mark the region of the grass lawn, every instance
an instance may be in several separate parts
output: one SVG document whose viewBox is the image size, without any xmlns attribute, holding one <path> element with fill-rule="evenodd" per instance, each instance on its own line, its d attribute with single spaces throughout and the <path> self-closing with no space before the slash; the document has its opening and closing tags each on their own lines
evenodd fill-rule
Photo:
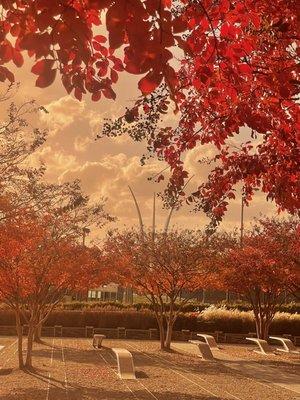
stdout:
<svg viewBox="0 0 300 400">
<path fill-rule="evenodd" d="M 16 339 L 12 337 L 0 337 L 0 345 L 6 346 L 0 353 L 0 400 L 111 400 L 115 399 L 130 400 L 217 400 L 235 399 L 240 400 L 295 400 L 300 398 L 300 393 L 297 388 L 289 385 L 297 382 L 300 371 L 300 356 L 279 354 L 272 357 L 263 357 L 250 351 L 251 346 L 226 345 L 219 351 L 215 351 L 216 361 L 203 361 L 194 353 L 192 345 L 180 346 L 174 345 L 174 351 L 170 353 L 160 353 L 158 342 L 127 340 L 105 340 L 103 349 L 97 350 L 92 347 L 90 339 L 44 338 L 44 344 L 35 346 L 34 355 L 35 371 L 26 373 L 17 369 Z M 121 381 L 117 375 L 116 360 L 110 349 L 112 347 L 123 347 L 132 352 L 137 372 L 137 381 Z M 257 367 L 264 375 L 262 380 L 256 375 Z"/>
</svg>

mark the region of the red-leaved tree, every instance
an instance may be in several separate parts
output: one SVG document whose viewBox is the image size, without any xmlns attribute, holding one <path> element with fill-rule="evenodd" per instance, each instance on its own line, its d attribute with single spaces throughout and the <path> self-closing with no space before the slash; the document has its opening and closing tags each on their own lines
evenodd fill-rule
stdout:
<svg viewBox="0 0 300 400">
<path fill-rule="evenodd" d="M 217 225 L 227 208 L 229 200 L 235 196 L 235 185 L 241 181 L 245 188 L 245 201 L 251 201 L 255 189 L 260 189 L 281 208 L 295 214 L 300 210 L 299 146 L 299 0 L 276 0 L 271 3 L 267 0 L 129 0 L 84 0 L 71 2 L 67 0 L 7 0 L 1 1 L 0 32 L 0 80 L 15 80 L 8 63 L 12 61 L 22 67 L 24 51 L 33 59 L 32 73 L 37 75 L 36 86 L 43 87 L 50 86 L 59 74 L 68 93 L 72 92 L 79 99 L 88 92 L 96 102 L 102 97 L 115 98 L 113 87 L 121 71 L 143 75 L 139 82 L 140 91 L 151 99 L 139 100 L 133 108 L 125 113 L 126 126 L 141 116 L 144 129 L 131 133 L 135 139 L 147 138 L 149 149 L 170 164 L 171 174 L 165 198 L 177 198 L 189 177 L 183 166 L 183 157 L 186 151 L 207 143 L 215 144 L 217 152 L 216 165 L 205 183 L 200 182 L 188 200 L 205 211 Z M 170 99 L 179 115 L 178 126 L 157 126 L 160 116 L 167 112 Z M 249 137 L 245 138 L 241 133 L 243 127 L 248 127 Z M 229 140 L 235 137 L 239 140 L 237 147 L 233 147 Z M 115 127 L 119 131 L 122 126 L 118 122 Z"/>
<path fill-rule="evenodd" d="M 159 329 L 161 350 L 169 350 L 171 345 L 173 326 L 183 306 L 193 297 L 193 293 L 201 287 L 205 287 L 207 276 L 210 270 L 208 260 L 208 256 L 210 248 L 208 238 L 199 232 L 185 231 L 172 231 L 168 233 L 156 233 L 155 239 L 152 232 L 141 234 L 134 231 L 116 232 L 109 236 L 105 244 L 105 254 L 106 262 L 114 272 L 116 280 L 130 286 L 137 292 L 145 296 L 153 307 Z"/>
<path fill-rule="evenodd" d="M 300 278 L 299 228 L 299 221 L 287 220 L 264 219 L 245 235 L 242 247 L 237 245 L 228 249 L 217 257 L 216 266 L 218 266 L 216 283 L 218 287 L 241 295 L 251 304 L 255 318 L 257 337 L 268 340 L 269 329 L 278 306 L 284 302 L 287 293 L 293 293 L 299 290 Z"/>
<path fill-rule="evenodd" d="M 32 354 L 34 335 L 38 327 L 42 324 L 59 301 L 70 291 L 77 291 L 86 290 L 90 285 L 95 283 L 95 277 L 99 280 L 101 267 L 93 249 L 77 244 L 75 240 L 65 235 L 61 236 L 58 230 L 63 227 L 56 225 L 52 215 L 46 215 L 42 218 L 30 217 L 26 213 L 25 217 L 19 217 L 12 220 L 5 220 L 0 226 L 0 295 L 1 301 L 8 305 L 15 313 L 18 338 L 18 345 L 19 367 L 32 368 Z M 23 360 L 22 320 L 28 324 L 26 360 Z"/>
</svg>

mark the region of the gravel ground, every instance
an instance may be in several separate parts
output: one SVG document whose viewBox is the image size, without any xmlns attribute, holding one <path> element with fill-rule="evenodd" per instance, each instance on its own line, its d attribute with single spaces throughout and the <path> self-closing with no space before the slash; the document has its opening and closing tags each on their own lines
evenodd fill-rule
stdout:
<svg viewBox="0 0 300 400">
<path fill-rule="evenodd" d="M 251 379 L 238 371 L 231 370 L 219 362 L 202 361 L 199 357 L 177 352 L 166 353 L 159 351 L 159 346 L 157 342 L 144 341 L 132 341 L 104 340 L 104 349 L 96 350 L 91 346 L 91 339 L 73 339 L 49 338 L 45 339 L 45 344 L 35 346 L 34 355 L 34 362 L 35 370 L 30 373 L 26 373 L 17 369 L 16 342 L 14 338 L 0 338 L 0 344 L 6 346 L 0 353 L 0 400 L 135 400 L 227 400 L 231 399 L 240 400 L 295 400 L 300 398 L 296 393 Z M 269 363 L 284 371 L 299 372 L 299 360 L 286 355 L 280 355 L 278 359 L 266 361 L 260 356 L 249 351 L 249 346 L 224 346 L 224 352 L 230 357 L 245 358 L 263 364 Z M 116 374 L 116 361 L 110 350 L 111 347 L 124 347 L 133 353 L 138 379 L 134 381 L 121 381 Z"/>
<path fill-rule="evenodd" d="M 294 373 L 300 375 L 300 354 L 289 354 L 282 352 L 276 350 L 276 346 L 272 346 L 275 352 L 275 356 L 265 356 L 254 352 L 253 350 L 256 349 L 256 346 L 246 345 L 238 345 L 240 346 L 232 345 L 221 345 L 221 348 L 225 350 L 227 354 L 233 357 L 244 359 L 257 362 L 263 365 L 272 366 L 278 368 L 283 371 L 289 373 Z"/>
</svg>

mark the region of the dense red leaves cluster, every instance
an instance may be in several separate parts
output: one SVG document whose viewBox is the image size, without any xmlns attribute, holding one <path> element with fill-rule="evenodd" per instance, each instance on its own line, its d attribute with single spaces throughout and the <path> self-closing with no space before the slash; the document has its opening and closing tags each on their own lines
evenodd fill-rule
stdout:
<svg viewBox="0 0 300 400">
<path fill-rule="evenodd" d="M 80 246 L 68 238 L 59 238 L 54 236 L 52 218 L 46 217 L 39 223 L 36 218 L 29 218 L 20 217 L 11 221 L 7 220 L 1 224 L 0 235 L 0 298 L 9 304 L 22 304 L 32 297 L 38 299 L 41 295 L 44 301 L 50 302 L 62 296 L 68 290 L 86 290 L 92 282 L 93 278 L 98 277 L 96 273 L 97 261 L 92 249 Z M 50 287 L 55 299 L 48 298 Z"/>
<path fill-rule="evenodd" d="M 177 91 L 178 106 L 181 113 L 179 125 L 172 133 L 163 128 L 153 141 L 153 146 L 159 155 L 169 163 L 173 172 L 168 191 L 169 196 L 177 193 L 184 185 L 189 176 L 184 170 L 183 159 L 185 152 L 201 144 L 212 143 L 216 146 L 217 158 L 217 165 L 208 178 L 207 183 L 201 184 L 189 200 L 195 202 L 197 208 L 203 209 L 218 221 L 227 209 L 228 199 L 234 197 L 234 185 L 241 181 L 245 187 L 246 202 L 251 199 L 256 188 L 263 189 L 269 199 L 275 200 L 279 208 L 295 213 L 300 210 L 300 150 L 299 121 L 300 109 L 297 100 L 299 96 L 299 3 L 295 1 L 276 1 L 271 4 L 267 1 L 238 1 L 230 2 L 226 0 L 215 2 L 208 1 L 196 2 L 190 9 L 189 25 L 192 31 L 187 41 L 192 53 L 182 62 L 179 73 L 181 90 Z M 248 128 L 248 135 L 240 133 L 243 127 Z"/>
<path fill-rule="evenodd" d="M 127 232 L 116 233 L 107 239 L 105 246 L 105 253 L 107 258 L 107 262 L 111 265 L 118 281 L 122 281 L 126 285 L 134 287 L 137 292 L 145 294 L 146 296 L 163 294 L 176 299 L 182 290 L 196 291 L 203 283 L 203 278 L 207 273 L 205 261 L 209 254 L 208 245 L 205 239 L 202 235 L 187 231 L 178 232 L 174 231 L 168 234 L 162 233 L 156 233 L 154 242 L 152 232 L 147 232 L 142 237 L 139 233 L 132 231 Z"/>
<path fill-rule="evenodd" d="M 178 18 L 174 18 L 170 10 L 172 1 L 149 0 L 145 1 L 137 0 L 105 0 L 101 1 L 93 0 L 72 1 L 66 0 L 39 0 L 33 1 L 10 0 L 1 2 L 3 16 L 0 25 L 0 58 L 3 65 L 12 60 L 18 67 L 23 64 L 23 51 L 27 50 L 30 57 L 34 57 L 35 63 L 31 71 L 38 76 L 36 83 L 38 87 L 46 87 L 53 83 L 57 74 L 60 73 L 64 86 L 69 94 L 74 90 L 75 96 L 79 99 L 87 92 L 92 93 L 92 99 L 96 101 L 103 95 L 108 98 L 116 98 L 112 86 L 118 79 L 118 73 L 125 68 L 128 72 L 138 74 L 148 73 L 148 77 L 140 82 L 141 89 L 145 92 L 153 91 L 166 75 L 171 83 L 175 78 L 175 72 L 167 62 L 173 57 L 168 48 L 177 44 L 176 34 L 183 31 L 186 25 Z M 6 67 L 0 66 L 0 77 L 2 81 L 6 79 L 13 80 L 13 75 Z M 123 61 L 115 55 L 115 50 L 125 45 Z M 105 20 L 105 28 L 100 27 Z"/>
<path fill-rule="evenodd" d="M 164 233 L 126 231 L 112 233 L 107 239 L 104 246 L 104 253 L 110 268 L 114 271 L 117 282 L 121 282 L 126 286 L 132 287 L 134 291 L 145 296 L 152 305 L 158 324 L 162 349 L 170 349 L 173 326 L 183 305 L 189 300 L 189 295 L 181 296 L 183 292 L 192 293 L 205 285 L 205 281 L 208 274 L 208 270 L 206 262 L 209 252 L 207 238 L 198 232 L 186 231 L 175 231 Z"/>
<path fill-rule="evenodd" d="M 278 306 L 284 302 L 288 293 L 296 295 L 300 287 L 300 271 L 299 222 L 291 220 L 264 219 L 245 235 L 242 246 L 238 244 L 226 248 L 220 253 L 215 254 L 216 277 L 212 281 L 216 287 L 242 295 L 252 306 L 256 323 L 257 336 L 267 340 L 270 325 L 273 319 Z"/>
<path fill-rule="evenodd" d="M 251 200 L 255 189 L 260 188 L 282 209 L 295 213 L 300 209 L 299 143 L 300 113 L 297 101 L 299 94 L 299 6 L 298 0 L 222 0 L 189 1 L 185 0 L 73 0 L 34 1 L 7 0 L 2 2 L 2 18 L 0 24 L 0 80 L 13 80 L 13 76 L 5 65 L 12 60 L 17 66 L 22 66 L 24 49 L 34 60 L 32 72 L 37 75 L 37 86 L 44 87 L 51 85 L 58 72 L 68 93 L 73 92 L 79 100 L 88 91 L 95 101 L 103 97 L 114 98 L 113 84 L 118 80 L 118 73 L 123 70 L 133 74 L 144 74 L 139 83 L 140 89 L 145 96 L 164 84 L 170 97 L 175 101 L 180 117 L 179 127 L 163 129 L 148 137 L 148 146 L 170 165 L 172 173 L 167 192 L 169 198 L 181 192 L 189 173 L 183 169 L 184 153 L 200 144 L 213 143 L 218 151 L 217 166 L 209 176 L 208 182 L 201 184 L 189 199 L 209 214 L 215 221 L 219 221 L 227 208 L 228 200 L 234 196 L 234 187 L 237 182 L 243 182 L 247 201 Z M 248 142 L 235 151 L 227 141 L 238 135 L 244 126 L 253 133 Z M 134 113 L 126 112 L 127 123 L 137 119 L 136 107 Z M 150 113 L 149 107 L 142 107 L 142 113 Z M 163 106 L 159 112 L 166 113 Z"/>
<path fill-rule="evenodd" d="M 254 300 L 255 292 L 260 292 L 274 297 L 273 302 L 277 303 L 279 297 L 284 291 L 291 292 L 300 287 L 300 271 L 299 222 L 291 220 L 282 221 L 273 219 L 260 220 L 260 224 L 251 231 L 246 234 L 243 240 L 243 246 L 234 246 L 224 251 L 216 263 L 219 267 L 219 283 L 222 288 L 228 290 L 241 294 L 245 294 L 249 301 Z"/>
<path fill-rule="evenodd" d="M 25 212 L 22 216 L 18 216 L 12 219 L 8 218 L 3 221 L 0 226 L 0 300 L 14 311 L 16 319 L 16 327 L 18 338 L 18 349 L 19 367 L 32 367 L 33 338 L 39 339 L 42 325 L 58 302 L 62 301 L 64 296 L 73 292 L 85 291 L 92 285 L 96 284 L 102 278 L 99 270 L 100 266 L 99 250 L 95 248 L 89 248 L 78 244 L 72 235 L 66 233 L 67 231 L 55 216 L 45 213 L 43 217 Z M 24 363 L 23 336 L 21 324 L 21 317 L 28 323 L 28 329 L 26 355 L 26 360 Z"/>
</svg>

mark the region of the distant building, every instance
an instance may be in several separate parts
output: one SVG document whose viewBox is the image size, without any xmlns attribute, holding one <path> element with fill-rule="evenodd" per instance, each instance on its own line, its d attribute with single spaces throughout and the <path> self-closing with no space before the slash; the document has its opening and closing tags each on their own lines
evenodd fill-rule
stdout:
<svg viewBox="0 0 300 400">
<path fill-rule="evenodd" d="M 124 293 L 124 288 L 117 284 L 113 283 L 108 283 L 110 284 L 100 286 L 96 288 L 90 289 L 88 292 L 88 300 L 91 301 L 118 301 L 122 302 L 123 301 Z"/>
</svg>

